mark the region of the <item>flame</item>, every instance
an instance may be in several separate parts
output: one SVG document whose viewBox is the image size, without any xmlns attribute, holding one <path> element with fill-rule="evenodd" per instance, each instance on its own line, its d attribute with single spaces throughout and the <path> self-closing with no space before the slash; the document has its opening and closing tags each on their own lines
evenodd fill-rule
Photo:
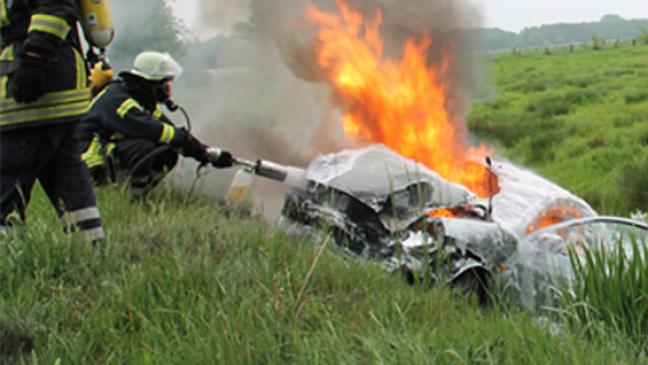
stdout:
<svg viewBox="0 0 648 365">
<path fill-rule="evenodd" d="M 434 218 L 453 218 L 457 216 L 453 210 L 445 208 L 441 208 L 427 212 L 427 216 Z"/>
<path fill-rule="evenodd" d="M 561 206 L 556 206 L 548 209 L 541 213 L 537 219 L 531 224 L 530 224 L 525 231 L 527 235 L 542 228 L 548 227 L 555 224 L 563 222 L 570 219 L 579 218 L 583 216 L 582 212 L 574 208 L 565 207 Z"/>
<path fill-rule="evenodd" d="M 338 14 L 325 13 L 310 3 L 307 9 L 307 18 L 318 26 L 317 41 L 317 60 L 340 100 L 343 109 L 342 124 L 345 134 L 350 140 L 359 142 L 382 143 L 402 155 L 422 163 L 448 180 L 464 185 L 480 196 L 485 197 L 500 190 L 496 181 L 485 165 L 474 162 L 478 159 L 483 160 L 491 151 L 484 147 L 472 148 L 467 146 L 463 134 L 451 120 L 447 107 L 449 91 L 448 71 L 455 58 L 456 47 L 453 43 L 445 47 L 444 54 L 438 64 L 428 65 L 427 57 L 432 38 L 428 35 L 405 41 L 401 60 L 395 60 L 384 57 L 384 45 L 380 35 L 382 19 L 381 11 L 377 9 L 373 20 L 365 21 L 362 14 L 353 10 L 342 0 L 337 0 Z"/>
</svg>

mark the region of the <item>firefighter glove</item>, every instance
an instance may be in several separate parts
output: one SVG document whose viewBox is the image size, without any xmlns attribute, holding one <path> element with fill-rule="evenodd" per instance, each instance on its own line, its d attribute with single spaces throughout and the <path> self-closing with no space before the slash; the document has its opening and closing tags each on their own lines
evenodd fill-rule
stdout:
<svg viewBox="0 0 648 365">
<path fill-rule="evenodd" d="M 193 158 L 198 161 L 202 163 L 207 163 L 208 159 L 207 146 L 203 144 L 195 137 L 191 134 L 187 132 L 187 138 L 182 148 L 182 152 L 183 156 Z"/>
<path fill-rule="evenodd" d="M 40 64 L 38 59 L 33 56 L 26 55 L 21 60 L 20 68 L 18 67 L 13 76 L 11 84 L 11 91 L 14 98 L 17 102 L 24 103 L 29 103 L 35 101 L 45 94 L 45 90 L 46 80 L 45 71 L 42 64 Z"/>
<path fill-rule="evenodd" d="M 215 160 L 211 161 L 211 163 L 214 167 L 221 168 L 225 168 L 232 167 L 234 164 L 234 158 L 232 154 L 228 151 L 222 150 L 218 156 Z"/>
<path fill-rule="evenodd" d="M 92 68 L 88 77 L 89 85 L 94 95 L 98 94 L 101 89 L 113 79 L 113 70 L 109 64 L 102 61 L 98 61 Z"/>
</svg>

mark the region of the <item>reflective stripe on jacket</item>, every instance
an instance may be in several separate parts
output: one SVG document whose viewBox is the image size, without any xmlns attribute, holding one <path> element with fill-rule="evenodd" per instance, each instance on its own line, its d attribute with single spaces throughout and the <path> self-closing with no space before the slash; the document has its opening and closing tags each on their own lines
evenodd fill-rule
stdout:
<svg viewBox="0 0 648 365">
<path fill-rule="evenodd" d="M 0 131 L 45 124 L 51 124 L 78 121 L 87 112 L 91 96 L 87 80 L 87 65 L 80 51 L 78 37 L 74 28 L 78 19 L 79 9 L 76 0 L 0 0 L 0 16 L 2 48 L 0 55 Z M 11 81 L 13 74 L 20 66 L 20 55 L 22 50 L 28 44 L 46 45 L 43 68 L 45 72 L 46 83 L 44 96 L 31 103 L 18 103 L 12 98 Z"/>
<path fill-rule="evenodd" d="M 146 108 L 127 91 L 122 82 L 118 81 L 110 84 L 92 101 L 89 112 L 83 119 L 81 127 L 81 136 L 82 144 L 85 148 L 82 157 L 90 169 L 106 162 L 98 156 L 106 156 L 109 148 L 106 143 L 127 139 L 145 139 L 157 144 L 167 144 L 180 147 L 186 140 L 185 132 L 175 127 L 171 121 L 163 114 L 158 105 L 151 110 Z"/>
</svg>

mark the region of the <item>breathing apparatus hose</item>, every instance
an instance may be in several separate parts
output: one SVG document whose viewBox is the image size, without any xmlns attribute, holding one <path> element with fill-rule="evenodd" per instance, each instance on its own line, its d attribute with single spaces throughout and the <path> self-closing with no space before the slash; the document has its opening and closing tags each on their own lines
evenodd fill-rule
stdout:
<svg viewBox="0 0 648 365">
<path fill-rule="evenodd" d="M 167 152 L 174 149 L 169 145 L 163 145 L 157 147 L 153 150 L 144 156 L 132 166 L 129 170 L 129 175 L 133 176 L 142 166 L 150 160 L 157 156 Z M 188 132 L 191 132 L 192 124 L 189 116 L 185 109 L 181 106 L 172 102 L 171 101 L 170 105 L 165 103 L 170 111 L 175 111 L 179 109 L 185 117 Z"/>
<path fill-rule="evenodd" d="M 129 175 L 134 176 L 139 169 L 147 162 L 157 156 L 173 149 L 170 145 L 164 145 L 163 146 L 159 146 L 147 154 L 134 164 L 132 168 L 129 169 Z"/>
</svg>

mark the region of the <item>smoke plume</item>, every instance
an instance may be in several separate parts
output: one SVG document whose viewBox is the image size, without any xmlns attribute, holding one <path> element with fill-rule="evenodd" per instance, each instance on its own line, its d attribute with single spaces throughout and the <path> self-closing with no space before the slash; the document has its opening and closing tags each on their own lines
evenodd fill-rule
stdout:
<svg viewBox="0 0 648 365">
<path fill-rule="evenodd" d="M 197 31 L 206 30 L 225 32 L 230 32 L 233 25 L 238 22 L 245 21 L 249 12 L 250 0 L 212 0 L 208 1 L 202 0 L 200 6 L 200 29 Z"/>
<path fill-rule="evenodd" d="M 219 56 L 219 64 L 225 67 L 211 73 L 209 82 L 214 84 L 206 100 L 210 108 L 211 118 L 201 117 L 201 128 L 205 127 L 217 142 L 228 144 L 240 153 L 250 153 L 284 163 L 305 164 L 318 154 L 334 151 L 346 145 L 338 126 L 336 105 L 316 63 L 313 46 L 315 27 L 306 20 L 305 11 L 307 3 L 313 3 L 324 11 L 336 11 L 335 0 L 250 0 L 246 1 L 224 0 L 203 0 L 201 4 L 202 23 L 220 29 L 246 14 L 245 22 L 237 22 L 228 43 Z M 434 64 L 449 41 L 459 43 L 461 51 L 447 74 L 451 87 L 449 105 L 453 119 L 462 122 L 469 106 L 469 98 L 479 77 L 475 56 L 469 52 L 471 40 L 463 39 L 459 29 L 479 26 L 480 16 L 469 2 L 452 0 L 411 0 L 406 2 L 391 0 L 348 0 L 350 7 L 361 12 L 368 18 L 373 17 L 377 8 L 381 9 L 383 17 L 382 35 L 385 40 L 387 56 L 399 57 L 406 38 L 419 38 L 425 33 L 432 36 L 433 41 L 429 51 L 429 61 Z"/>
<path fill-rule="evenodd" d="M 201 25 L 220 30 L 229 27 L 227 40 L 217 56 L 219 68 L 202 75 L 199 83 L 177 93 L 186 99 L 194 117 L 194 129 L 204 142 L 231 150 L 237 155 L 248 158 L 264 158 L 280 163 L 305 167 L 318 154 L 337 151 L 350 145 L 344 138 L 339 122 L 340 112 L 335 98 L 316 63 L 314 46 L 315 26 L 306 20 L 306 7 L 310 2 L 326 12 L 335 12 L 337 8 L 334 0 L 201 0 Z M 400 58 L 405 39 L 429 34 L 433 39 L 428 55 L 430 64 L 439 59 L 442 49 L 449 40 L 459 45 L 459 52 L 447 75 L 450 86 L 448 105 L 452 119 L 457 121 L 459 130 L 465 130 L 464 122 L 469 106 L 469 100 L 479 78 L 476 56 L 471 51 L 471 40 L 465 39 L 460 29 L 479 26 L 482 19 L 468 0 L 347 0 L 350 7 L 363 13 L 367 19 L 372 19 L 377 8 L 381 9 L 383 20 L 382 32 L 387 57 Z"/>
</svg>

